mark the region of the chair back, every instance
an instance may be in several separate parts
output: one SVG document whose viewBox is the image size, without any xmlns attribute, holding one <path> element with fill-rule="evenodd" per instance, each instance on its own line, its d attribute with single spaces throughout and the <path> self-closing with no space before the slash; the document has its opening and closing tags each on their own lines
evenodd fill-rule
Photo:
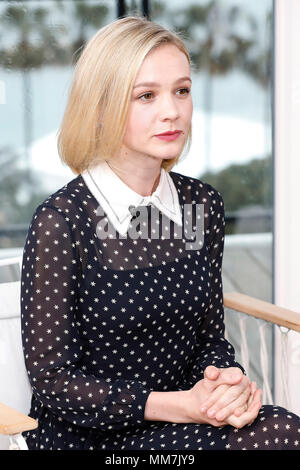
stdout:
<svg viewBox="0 0 300 470">
<path fill-rule="evenodd" d="M 16 257 L 7 259 L 0 259 L 0 402 L 1 402 L 27 415 L 30 410 L 32 392 L 25 365 L 22 345 L 20 305 L 21 268 L 22 264 L 22 257 Z M 7 436 L 0 436 L 0 450 L 8 449 L 9 441 Z"/>
</svg>

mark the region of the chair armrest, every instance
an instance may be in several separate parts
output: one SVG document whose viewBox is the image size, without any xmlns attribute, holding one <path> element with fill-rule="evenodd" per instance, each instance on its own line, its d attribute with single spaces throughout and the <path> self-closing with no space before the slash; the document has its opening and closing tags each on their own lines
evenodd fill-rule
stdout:
<svg viewBox="0 0 300 470">
<path fill-rule="evenodd" d="M 0 433 L 6 435 L 11 435 L 21 433 L 30 430 L 38 428 L 38 421 L 0 402 Z"/>
<path fill-rule="evenodd" d="M 223 293 L 223 306 L 269 322 L 300 332 L 300 313 L 295 312 L 285 308 L 280 307 L 268 302 L 236 292 Z"/>
</svg>

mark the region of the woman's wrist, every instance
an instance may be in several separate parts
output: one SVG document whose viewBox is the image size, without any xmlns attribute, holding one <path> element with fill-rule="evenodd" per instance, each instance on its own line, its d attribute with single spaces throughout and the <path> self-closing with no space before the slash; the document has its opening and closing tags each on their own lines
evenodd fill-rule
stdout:
<svg viewBox="0 0 300 470">
<path fill-rule="evenodd" d="M 145 407 L 144 418 L 145 420 L 154 421 L 165 421 L 175 423 L 188 423 L 193 422 L 188 412 L 188 405 L 190 401 L 190 390 L 186 390 L 182 391 L 160 392 L 153 391 L 149 395 Z"/>
</svg>

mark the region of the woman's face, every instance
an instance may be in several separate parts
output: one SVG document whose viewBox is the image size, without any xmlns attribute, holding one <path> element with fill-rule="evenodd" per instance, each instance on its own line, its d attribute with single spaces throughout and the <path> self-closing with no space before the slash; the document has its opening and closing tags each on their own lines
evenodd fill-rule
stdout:
<svg viewBox="0 0 300 470">
<path fill-rule="evenodd" d="M 179 50 L 175 45 L 166 44 L 151 51 L 146 57 L 140 69 L 135 82 L 130 104 L 127 125 L 121 154 L 125 158 L 138 158 L 140 163 L 142 155 L 145 160 L 159 159 L 161 164 L 163 160 L 175 158 L 182 152 L 187 135 L 190 128 L 193 109 L 191 93 L 190 65 L 184 53 Z M 169 131 L 180 131 L 175 138 L 160 138 L 156 136 Z"/>
</svg>

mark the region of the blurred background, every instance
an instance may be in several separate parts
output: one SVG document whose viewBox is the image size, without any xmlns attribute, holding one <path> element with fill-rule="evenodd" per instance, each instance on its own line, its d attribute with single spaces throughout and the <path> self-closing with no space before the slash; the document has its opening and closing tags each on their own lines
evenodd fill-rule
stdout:
<svg viewBox="0 0 300 470">
<path fill-rule="evenodd" d="M 172 170 L 212 184 L 223 196 L 226 214 L 226 233 L 223 270 L 224 291 L 237 291 L 268 301 L 273 299 L 273 151 L 272 144 L 273 16 L 273 0 L 204 0 L 126 1 L 72 0 L 10 1 L 1 0 L 0 6 L 0 258 L 17 255 L 22 252 L 29 224 L 35 208 L 47 197 L 76 176 L 62 164 L 57 153 L 56 138 L 66 102 L 74 66 L 84 44 L 99 28 L 119 17 L 129 15 L 141 15 L 182 33 L 194 64 L 192 93 L 194 104 L 193 129 L 193 141 L 190 153 Z M 254 355 L 250 359 L 256 375 L 253 379 L 260 383 L 260 372 L 256 354 L 257 346 L 256 325 L 249 329 L 250 349 Z M 239 354 L 239 332 L 234 320 L 228 319 L 228 334 Z M 273 337 L 271 328 L 267 336 L 268 352 L 272 357 Z M 269 372 L 272 382 L 272 367 Z"/>
</svg>

